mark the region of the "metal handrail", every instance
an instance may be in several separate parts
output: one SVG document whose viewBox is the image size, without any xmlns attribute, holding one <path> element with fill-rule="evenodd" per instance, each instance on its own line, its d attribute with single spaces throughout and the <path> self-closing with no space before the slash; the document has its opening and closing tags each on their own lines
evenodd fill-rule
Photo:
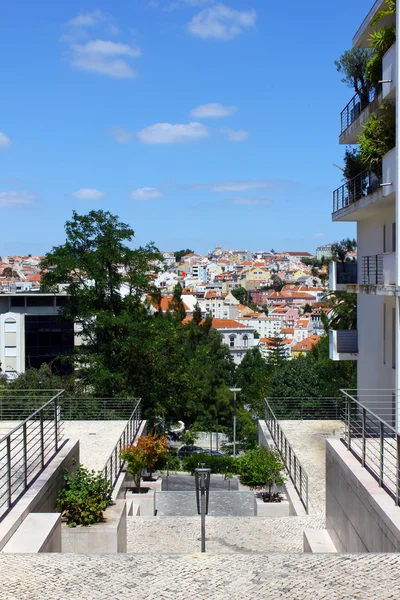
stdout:
<svg viewBox="0 0 400 600">
<path fill-rule="evenodd" d="M 14 504 L 16 500 L 20 497 L 43 470 L 51 459 L 56 455 L 60 448 L 60 443 L 63 438 L 63 430 L 60 418 L 60 400 L 64 390 L 59 390 L 54 396 L 31 414 L 5 435 L 0 438 L 0 521 Z"/>
<path fill-rule="evenodd" d="M 377 254 L 379 255 L 362 256 L 362 285 L 384 285 L 383 258 L 383 254 Z"/>
<path fill-rule="evenodd" d="M 134 409 L 129 418 L 126 426 L 108 458 L 102 471 L 104 477 L 110 482 L 112 487 L 114 488 L 121 472 L 125 461 L 119 456 L 124 447 L 134 442 L 139 431 L 142 423 L 140 412 L 140 408 L 141 400 L 139 399 Z"/>
<path fill-rule="evenodd" d="M 275 415 L 278 420 L 342 420 L 343 414 L 343 397 L 274 397 L 268 399 L 269 404 Z"/>
<path fill-rule="evenodd" d="M 394 499 L 396 506 L 400 506 L 400 436 L 396 428 L 388 422 L 387 418 L 395 423 L 394 409 L 396 402 L 396 390 L 341 390 L 346 401 L 345 428 L 342 441 L 350 452 L 359 460 L 361 464 L 377 481 L 379 485 Z M 366 397 L 369 401 L 360 402 L 358 398 L 353 395 L 354 392 Z M 378 398 L 375 404 L 370 401 L 374 397 Z M 362 391 L 368 391 L 364 395 Z M 385 403 L 391 405 L 385 407 Z"/>
<path fill-rule="evenodd" d="M 372 171 L 366 170 L 361 173 L 335 190 L 333 193 L 333 213 L 334 213 L 366 197 L 380 189 L 381 180 L 382 178 Z M 380 172 L 381 168 L 376 170 Z"/>
<path fill-rule="evenodd" d="M 308 475 L 297 456 L 282 429 L 267 399 L 265 399 L 265 420 L 271 435 L 278 450 L 284 462 L 290 478 L 307 513 L 309 512 L 309 482 Z"/>
<path fill-rule="evenodd" d="M 368 95 L 364 97 L 360 94 L 356 93 L 351 99 L 344 109 L 341 112 L 341 134 L 357 119 L 365 108 L 379 96 L 380 90 L 379 91 L 374 87 L 368 91 Z"/>
</svg>

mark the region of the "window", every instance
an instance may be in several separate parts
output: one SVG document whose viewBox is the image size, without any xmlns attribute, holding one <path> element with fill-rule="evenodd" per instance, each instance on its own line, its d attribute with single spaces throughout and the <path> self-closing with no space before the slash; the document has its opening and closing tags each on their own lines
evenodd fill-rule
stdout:
<svg viewBox="0 0 400 600">
<path fill-rule="evenodd" d="M 243 337 L 243 345 L 244 347 L 248 347 L 248 336 L 246 335 L 244 336 Z"/>
<path fill-rule="evenodd" d="M 17 297 L 11 297 L 11 307 L 24 307 L 25 305 L 25 296 L 21 296 Z"/>
<path fill-rule="evenodd" d="M 236 336 L 232 335 L 229 338 L 230 342 L 230 346 L 232 349 L 235 345 L 235 337 Z"/>
<path fill-rule="evenodd" d="M 7 333 L 15 333 L 16 331 L 16 321 L 13 319 L 7 319 L 4 324 L 4 332 Z"/>
<path fill-rule="evenodd" d="M 5 356 L 8 357 L 16 357 L 17 355 L 17 351 L 16 347 L 6 346 L 5 349 Z"/>
</svg>

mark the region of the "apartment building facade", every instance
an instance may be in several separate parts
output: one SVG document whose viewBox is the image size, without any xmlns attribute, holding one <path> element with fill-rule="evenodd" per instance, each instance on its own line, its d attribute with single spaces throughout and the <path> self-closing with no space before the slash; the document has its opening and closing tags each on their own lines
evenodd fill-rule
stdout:
<svg viewBox="0 0 400 600">
<path fill-rule="evenodd" d="M 357 222 L 358 267 L 334 263 L 330 264 L 330 289 L 357 292 L 357 332 L 331 332 L 330 339 L 331 359 L 358 359 L 358 394 L 360 401 L 382 407 L 381 416 L 399 428 L 400 424 L 397 391 L 400 387 L 399 310 L 400 269 L 397 249 L 399 236 L 399 212 L 398 187 L 399 157 L 397 151 L 400 124 L 398 91 L 398 43 L 394 43 L 382 58 L 382 78 L 379 89 L 370 89 L 368 100 L 357 93 L 342 111 L 341 120 L 340 144 L 355 147 L 366 122 L 373 115 L 381 115 L 388 102 L 396 104 L 396 147 L 387 152 L 382 158 L 380 169 L 364 171 L 334 191 L 332 220 L 336 222 Z M 389 15 L 377 25 L 371 27 L 371 21 L 378 11 L 385 7 L 385 0 L 377 0 L 353 38 L 353 48 L 369 48 L 372 29 L 396 25 L 396 15 Z"/>
</svg>

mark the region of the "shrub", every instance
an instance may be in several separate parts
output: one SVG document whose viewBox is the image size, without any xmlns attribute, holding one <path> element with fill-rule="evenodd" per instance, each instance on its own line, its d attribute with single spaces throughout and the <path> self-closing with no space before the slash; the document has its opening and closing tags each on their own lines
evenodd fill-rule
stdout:
<svg viewBox="0 0 400 600">
<path fill-rule="evenodd" d="M 255 450 L 252 450 L 237 459 L 237 467 L 241 482 L 245 485 L 249 486 L 251 489 L 267 487 L 270 496 L 273 485 L 282 485 L 285 479 L 281 472 L 285 468 L 280 455 L 276 450 L 271 450 L 261 447 Z"/>
<path fill-rule="evenodd" d="M 112 504 L 112 485 L 103 477 L 101 472 L 89 471 L 80 464 L 75 473 L 70 474 L 66 471 L 64 477 L 66 483 L 65 488 L 60 491 L 57 497 L 56 506 L 56 510 L 61 512 L 66 519 L 68 526 L 73 527 L 80 525 L 88 526 L 104 520 L 103 515 L 103 511 Z"/>
<path fill-rule="evenodd" d="M 168 442 L 166 437 L 153 434 L 148 434 L 148 435 L 140 437 L 137 444 L 137 448 L 144 452 L 145 458 L 145 468 L 150 476 L 155 469 L 158 460 L 167 454 L 168 448 Z"/>
<path fill-rule="evenodd" d="M 182 461 L 182 466 L 183 470 L 193 473 L 195 469 L 199 467 L 201 463 L 204 463 L 205 468 L 210 468 L 212 473 L 217 474 L 236 473 L 236 463 L 232 456 L 212 456 L 200 453 L 198 454 L 193 454 L 185 457 Z"/>
<path fill-rule="evenodd" d="M 372 114 L 365 123 L 361 134 L 358 139 L 360 151 L 360 155 L 366 169 L 370 169 L 379 176 L 380 174 L 380 162 L 385 154 L 395 147 L 396 142 L 395 123 L 395 107 L 391 102 L 386 102 L 381 105 L 379 114 Z"/>
<path fill-rule="evenodd" d="M 181 471 L 181 462 L 178 456 L 173 454 L 168 453 L 161 456 L 157 461 L 155 468 L 159 471 L 164 471 L 168 469 L 170 471 Z"/>
<path fill-rule="evenodd" d="M 127 472 L 132 474 L 135 487 L 140 491 L 141 479 L 143 471 L 146 466 L 146 456 L 144 450 L 138 446 L 132 445 L 128 445 L 120 451 L 120 456 L 123 460 L 127 462 Z"/>
</svg>

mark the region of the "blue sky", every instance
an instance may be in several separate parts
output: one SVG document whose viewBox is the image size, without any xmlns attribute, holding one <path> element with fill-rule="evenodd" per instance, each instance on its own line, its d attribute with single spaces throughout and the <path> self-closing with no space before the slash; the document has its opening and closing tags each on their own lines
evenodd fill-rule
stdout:
<svg viewBox="0 0 400 600">
<path fill-rule="evenodd" d="M 340 112 L 353 94 L 341 81 L 333 63 L 351 44 L 351 39 L 372 4 L 361 0 L 270 2 L 266 0 L 136 0 L 91 1 L 13 0 L 0 6 L 0 59 L 2 84 L 0 98 L 0 254 L 42 253 L 64 240 L 64 224 L 74 210 L 83 215 L 93 209 L 109 210 L 134 227 L 137 245 L 153 240 L 161 250 L 175 250 L 186 246 L 205 253 L 218 244 L 235 248 L 315 251 L 315 246 L 355 234 L 354 224 L 331 224 L 332 191 L 341 184 L 341 173 L 332 163 L 342 164 L 344 149 L 338 145 Z"/>
</svg>

